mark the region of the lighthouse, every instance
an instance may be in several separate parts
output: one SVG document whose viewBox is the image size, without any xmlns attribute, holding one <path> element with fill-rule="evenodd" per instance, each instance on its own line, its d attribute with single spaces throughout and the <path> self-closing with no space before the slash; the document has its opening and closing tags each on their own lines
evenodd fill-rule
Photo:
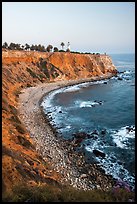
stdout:
<svg viewBox="0 0 137 204">
<path fill-rule="evenodd" d="M 70 50 L 70 42 L 68 42 L 67 45 L 67 50 L 71 51 Z"/>
</svg>

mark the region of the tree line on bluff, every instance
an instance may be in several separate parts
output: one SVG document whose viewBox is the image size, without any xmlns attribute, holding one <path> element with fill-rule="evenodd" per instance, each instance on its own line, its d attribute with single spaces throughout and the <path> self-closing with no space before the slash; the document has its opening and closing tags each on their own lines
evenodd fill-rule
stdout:
<svg viewBox="0 0 137 204">
<path fill-rule="evenodd" d="M 23 50 L 30 51 L 28 50 L 34 51 L 45 52 L 68 52 L 82 54 L 84 53 L 82 52 L 74 51 L 70 51 L 69 47 L 68 49 L 67 47 L 66 51 L 64 49 L 65 44 L 62 42 L 61 42 L 60 46 L 61 44 L 62 49 L 59 50 L 57 47 L 53 47 L 52 45 L 48 45 L 45 49 L 45 46 L 40 44 L 36 45 L 37 44 L 33 45 L 33 43 L 30 47 L 30 45 L 26 43 L 25 45 L 22 45 L 18 43 L 14 43 L 12 42 L 8 45 L 7 41 L 6 43 L 5 41 L 2 46 L 2 48 L 5 48 L 11 50 L 21 50 L 19 51 Z M 101 53 L 95 53 L 85 52 L 84 54 L 95 54 L 99 55 Z"/>
<path fill-rule="evenodd" d="M 7 41 L 6 43 L 5 41 L 2 46 L 2 48 L 5 48 L 11 50 L 30 50 L 34 51 L 47 52 L 51 52 L 53 50 L 55 52 L 62 51 L 62 52 L 64 51 L 65 53 L 64 48 L 65 45 L 62 41 L 60 45 L 61 45 L 62 49 L 60 50 L 56 47 L 52 48 L 54 47 L 52 45 L 48 45 L 45 49 L 45 46 L 40 44 L 38 45 L 35 44 L 34 46 L 33 43 L 30 47 L 30 45 L 26 43 L 25 45 L 22 45 L 18 43 L 14 43 L 12 42 L 8 45 Z M 68 52 L 70 51 L 67 47 L 66 51 Z"/>
</svg>

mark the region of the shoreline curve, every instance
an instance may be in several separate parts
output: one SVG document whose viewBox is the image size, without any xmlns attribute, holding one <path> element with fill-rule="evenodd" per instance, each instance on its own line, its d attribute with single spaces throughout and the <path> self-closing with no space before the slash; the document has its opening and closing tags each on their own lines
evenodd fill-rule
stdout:
<svg viewBox="0 0 137 204">
<path fill-rule="evenodd" d="M 48 160 L 52 165 L 54 170 L 56 170 L 61 176 L 61 183 L 65 184 L 69 184 L 78 189 L 82 189 L 87 190 L 97 188 L 104 190 L 111 188 L 114 182 L 114 180 L 111 175 L 106 175 L 104 171 L 99 168 L 96 164 L 88 164 L 84 159 L 84 155 L 80 154 L 76 154 L 70 141 L 65 141 L 60 137 L 58 137 L 56 129 L 49 123 L 49 119 L 46 116 L 41 106 L 40 105 L 46 95 L 48 95 L 50 92 L 63 87 L 70 86 L 82 83 L 101 80 L 111 78 L 115 74 L 107 74 L 107 75 L 86 79 L 82 79 L 66 81 L 60 81 L 49 83 L 40 84 L 35 87 L 31 87 L 23 90 L 19 96 L 19 104 L 18 108 L 19 112 L 19 116 L 21 120 L 25 125 L 28 131 L 36 146 L 38 153 L 44 157 L 48 158 Z"/>
</svg>

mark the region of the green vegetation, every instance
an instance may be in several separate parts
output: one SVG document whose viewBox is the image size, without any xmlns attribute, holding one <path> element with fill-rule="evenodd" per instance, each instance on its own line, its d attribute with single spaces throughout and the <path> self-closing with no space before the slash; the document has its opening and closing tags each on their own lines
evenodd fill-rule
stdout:
<svg viewBox="0 0 137 204">
<path fill-rule="evenodd" d="M 59 50 L 59 52 L 66 52 L 63 50 Z"/>
<path fill-rule="evenodd" d="M 2 47 L 4 48 L 8 48 L 8 43 L 6 42 L 4 42 Z"/>
<path fill-rule="evenodd" d="M 16 128 L 19 133 L 24 134 L 26 133 L 26 130 L 23 124 L 16 123 L 14 124 Z"/>
<path fill-rule="evenodd" d="M 6 98 L 2 98 L 2 110 L 9 111 L 9 106 L 8 102 Z"/>
<path fill-rule="evenodd" d="M 17 88 L 14 92 L 14 95 L 17 97 L 19 97 L 20 92 L 21 94 L 20 90 L 21 92 L 21 87 Z"/>
<path fill-rule="evenodd" d="M 21 122 L 19 118 L 17 117 L 19 116 L 14 115 L 12 116 L 11 116 L 10 120 L 16 123 L 21 124 Z"/>
<path fill-rule="evenodd" d="M 28 83 L 27 82 L 27 87 L 32 87 L 32 85 Z"/>
<path fill-rule="evenodd" d="M 14 106 L 10 105 L 9 106 L 10 110 L 13 115 L 17 115 L 18 111 L 17 110 Z"/>
<path fill-rule="evenodd" d="M 48 45 L 46 49 L 48 51 L 46 52 L 51 52 L 53 48 L 53 46 L 52 45 Z"/>
<path fill-rule="evenodd" d="M 30 74 L 33 78 L 37 78 L 39 77 L 35 74 L 36 73 L 31 70 L 32 69 L 27 68 L 26 69 Z"/>
<path fill-rule="evenodd" d="M 64 42 L 61 42 L 62 51 L 63 49 L 64 51 L 64 46 L 65 46 Z"/>
<path fill-rule="evenodd" d="M 19 141 L 19 143 L 23 146 L 27 148 L 30 148 L 35 149 L 34 146 L 33 144 L 32 146 L 32 143 L 30 141 L 23 137 L 19 135 L 17 137 Z"/>
<path fill-rule="evenodd" d="M 57 47 L 54 47 L 54 52 L 58 52 L 59 51 Z"/>
<path fill-rule="evenodd" d="M 18 183 L 18 185 L 14 187 L 13 192 L 14 193 L 10 194 L 3 195 L 3 202 L 9 202 L 7 201 L 14 202 L 125 202 L 134 201 L 134 193 L 132 192 L 128 192 L 124 189 L 120 189 L 116 195 L 112 190 L 106 191 L 97 190 L 97 189 L 85 191 L 83 190 L 77 190 L 72 187 L 68 186 L 69 187 L 64 186 L 50 185 L 42 186 L 30 187 L 23 185 L 19 185 Z"/>
<path fill-rule="evenodd" d="M 52 45 L 48 45 L 45 49 L 45 46 L 40 44 L 36 45 L 37 44 L 33 45 L 34 44 L 30 45 L 26 43 L 25 45 L 22 45 L 18 43 L 14 43 L 12 42 L 8 45 L 7 41 L 6 43 L 5 41 L 2 46 L 2 48 L 4 48 L 12 50 L 27 50 L 25 51 L 29 50 L 33 51 L 46 52 L 52 52 L 53 49 L 53 52 L 67 52 L 82 54 L 91 54 L 100 55 L 100 53 L 93 53 L 87 52 L 71 51 L 71 50 L 67 48 L 66 51 L 64 49 L 65 44 L 64 42 L 60 42 L 62 43 L 60 44 L 62 48 L 60 51 L 57 47 L 52 48 L 54 47 Z M 68 43 L 68 47 L 70 45 L 69 41 Z M 104 53 L 105 55 L 107 54 L 105 53 Z"/>
</svg>

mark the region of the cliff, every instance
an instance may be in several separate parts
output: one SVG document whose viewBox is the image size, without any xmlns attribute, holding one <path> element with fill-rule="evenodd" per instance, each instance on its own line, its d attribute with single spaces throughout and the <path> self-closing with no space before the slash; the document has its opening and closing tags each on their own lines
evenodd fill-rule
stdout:
<svg viewBox="0 0 137 204">
<path fill-rule="evenodd" d="M 62 80 L 79 79 L 84 79 L 91 78 L 94 76 L 100 76 L 115 75 L 117 71 L 112 63 L 111 58 L 106 55 L 78 54 L 68 53 L 58 53 L 60 52 L 52 53 L 44 53 L 29 51 L 14 51 L 3 49 L 2 52 L 2 183 L 2 187 L 3 192 L 10 191 L 15 184 L 24 182 L 30 185 L 40 184 L 45 183 L 54 183 L 60 181 L 60 175 L 52 169 L 52 166 L 48 160 L 41 157 L 36 150 L 34 142 L 30 137 L 29 133 L 24 126 L 21 121 L 18 115 L 18 98 L 21 90 L 28 87 L 35 86 L 39 84 Z"/>
</svg>

